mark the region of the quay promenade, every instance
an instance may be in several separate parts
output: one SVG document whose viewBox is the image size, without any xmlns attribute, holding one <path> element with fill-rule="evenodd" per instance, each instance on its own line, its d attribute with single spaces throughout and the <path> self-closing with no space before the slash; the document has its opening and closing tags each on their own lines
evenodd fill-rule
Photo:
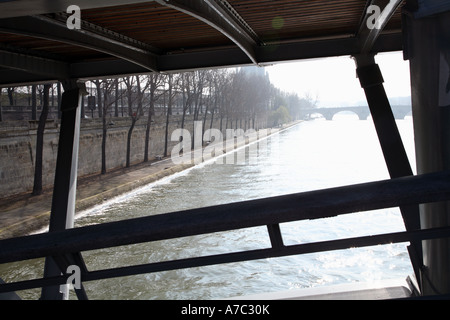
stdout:
<svg viewBox="0 0 450 320">
<path fill-rule="evenodd" d="M 167 176 L 186 169 L 191 166 L 187 164 L 181 165 L 177 165 L 173 164 L 169 156 L 169 158 L 151 163 L 137 165 L 129 168 L 125 168 L 112 171 L 103 175 L 96 175 L 79 179 L 77 185 L 76 213 L 132 190 L 158 180 Z M 50 215 L 52 199 L 52 189 L 44 191 L 43 195 L 35 196 L 27 194 L 0 200 L 0 239 L 22 236 L 41 229 L 48 225 Z"/>
<path fill-rule="evenodd" d="M 192 161 L 192 163 L 178 164 L 174 163 L 170 157 L 163 159 L 150 162 L 137 164 L 129 168 L 123 168 L 110 171 L 103 175 L 98 174 L 79 178 L 77 183 L 76 206 L 75 214 L 118 196 L 161 179 L 168 176 L 187 169 L 198 163 L 198 161 Z M 0 239 L 3 239 L 27 235 L 48 226 L 51 209 L 52 197 L 52 188 L 45 190 L 42 195 L 34 196 L 30 194 L 26 194 L 0 199 Z M 298 123 L 298 121 L 285 125 L 281 128 L 272 128 L 269 135 L 276 133 L 283 129 L 290 127 Z"/>
</svg>

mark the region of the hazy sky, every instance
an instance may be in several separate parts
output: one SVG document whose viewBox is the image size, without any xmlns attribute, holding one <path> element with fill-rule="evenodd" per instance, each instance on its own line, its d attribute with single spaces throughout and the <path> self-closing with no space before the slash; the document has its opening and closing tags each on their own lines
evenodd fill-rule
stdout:
<svg viewBox="0 0 450 320">
<path fill-rule="evenodd" d="M 297 92 L 299 96 L 303 96 L 307 93 L 314 97 L 317 95 L 319 106 L 331 106 L 356 105 L 366 101 L 363 90 L 360 86 L 359 81 L 356 77 L 356 69 L 354 60 L 348 56 L 343 57 L 308 60 L 297 62 L 277 64 L 266 68 L 269 74 L 272 83 L 277 87 L 288 92 Z M 383 76 L 385 89 L 389 97 L 410 96 L 410 90 L 409 66 L 408 62 L 403 60 L 401 51 L 393 53 L 388 53 L 378 54 L 375 58 L 381 69 Z"/>
</svg>

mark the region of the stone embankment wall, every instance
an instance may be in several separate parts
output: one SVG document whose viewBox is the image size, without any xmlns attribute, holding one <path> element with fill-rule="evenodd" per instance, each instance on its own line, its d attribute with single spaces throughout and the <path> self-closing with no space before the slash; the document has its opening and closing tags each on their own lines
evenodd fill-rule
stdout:
<svg viewBox="0 0 450 320">
<path fill-rule="evenodd" d="M 7 121 L 0 123 L 0 198 L 31 191 L 33 187 L 35 151 L 38 121 Z M 101 158 L 102 126 L 101 119 L 82 119 L 80 138 L 78 173 L 79 177 L 100 173 L 101 168 Z M 108 170 L 125 166 L 126 160 L 126 153 L 127 135 L 131 120 L 127 118 L 112 118 L 108 120 L 109 125 L 107 133 L 106 162 Z M 59 121 L 49 120 L 46 124 L 44 137 L 43 176 L 43 187 L 49 187 L 53 186 L 59 138 Z M 164 153 L 165 135 L 165 116 L 157 116 L 151 126 L 150 141 L 149 145 L 150 151 L 149 156 L 150 160 Z M 131 163 L 138 163 L 143 161 L 145 140 L 146 119 L 141 119 L 135 126 L 131 140 Z M 181 127 L 181 115 L 172 115 L 169 127 L 169 136 L 168 153 L 177 142 L 170 142 L 171 135 L 174 130 Z M 193 118 L 186 116 L 185 126 L 192 134 L 193 128 Z M 213 123 L 213 128 L 220 129 L 220 119 L 216 118 Z M 210 127 L 210 118 L 208 117 L 205 130 Z M 225 128 L 225 118 L 222 126 Z"/>
</svg>

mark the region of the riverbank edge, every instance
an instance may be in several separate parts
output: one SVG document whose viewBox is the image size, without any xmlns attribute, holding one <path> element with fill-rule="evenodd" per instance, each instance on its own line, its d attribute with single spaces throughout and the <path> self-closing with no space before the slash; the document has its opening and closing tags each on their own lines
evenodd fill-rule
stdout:
<svg viewBox="0 0 450 320">
<path fill-rule="evenodd" d="M 79 215 L 82 211 L 90 209 L 107 201 L 135 190 L 144 186 L 201 164 L 203 162 L 194 160 L 186 164 L 174 164 L 171 160 L 165 165 L 162 163 L 172 159 L 168 158 L 148 165 L 143 168 L 129 169 L 129 173 L 135 174 L 140 177 L 136 179 L 126 178 L 126 174 L 115 174 L 109 182 L 107 177 L 98 183 L 94 182 L 81 185 L 79 184 L 77 188 L 77 198 L 75 208 L 75 216 Z M 0 239 L 4 239 L 32 234 L 41 231 L 48 225 L 50 214 L 52 190 L 37 198 L 27 201 L 22 201 L 24 206 L 19 208 L 12 206 L 16 211 L 22 209 L 21 214 L 14 218 L 14 210 L 6 210 L 1 213 L 2 216 L 11 215 L 9 218 L 3 219 L 8 224 L 0 226 Z M 302 122 L 303 121 L 299 120 L 286 124 L 279 128 L 272 128 L 265 138 L 290 128 Z M 241 147 L 260 140 L 246 141 L 236 144 L 232 152 Z M 88 196 L 81 196 L 83 189 L 95 191 Z M 145 171 L 155 171 L 149 174 L 145 174 Z M 142 175 L 136 174 L 142 170 Z"/>
</svg>

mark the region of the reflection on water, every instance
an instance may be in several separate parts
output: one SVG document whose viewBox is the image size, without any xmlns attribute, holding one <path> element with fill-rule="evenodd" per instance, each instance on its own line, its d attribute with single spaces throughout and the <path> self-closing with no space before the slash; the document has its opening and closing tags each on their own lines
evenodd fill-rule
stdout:
<svg viewBox="0 0 450 320">
<path fill-rule="evenodd" d="M 317 121 L 304 122 L 269 139 L 257 148 L 247 150 L 247 158 L 256 156 L 256 161 L 249 161 L 245 164 L 205 164 L 143 188 L 130 194 L 88 211 L 75 221 L 75 226 L 81 226 L 212 205 L 383 179 L 389 178 L 371 121 L 360 121 L 351 116 L 338 114 L 333 121 Z M 88 295 L 92 299 L 211 299 L 325 285 L 395 278 L 405 278 L 412 273 L 405 243 L 253 261 L 126 277 L 85 283 Z M 100 250 L 83 253 L 88 269 L 95 270 L 118 266 L 146 263 L 236 251 L 270 247 L 270 242 L 265 228 L 248 229 Z M 341 216 L 334 218 L 281 224 L 285 244 L 297 244 L 323 240 L 398 231 L 404 230 L 399 210 L 395 208 Z M 36 260 L 30 265 L 19 263 L 0 266 L 1 276 L 7 281 L 41 276 L 43 260 Z M 413 166 L 412 120 L 397 121 Z M 26 298 L 38 298 L 39 290 L 20 294 Z"/>
</svg>

